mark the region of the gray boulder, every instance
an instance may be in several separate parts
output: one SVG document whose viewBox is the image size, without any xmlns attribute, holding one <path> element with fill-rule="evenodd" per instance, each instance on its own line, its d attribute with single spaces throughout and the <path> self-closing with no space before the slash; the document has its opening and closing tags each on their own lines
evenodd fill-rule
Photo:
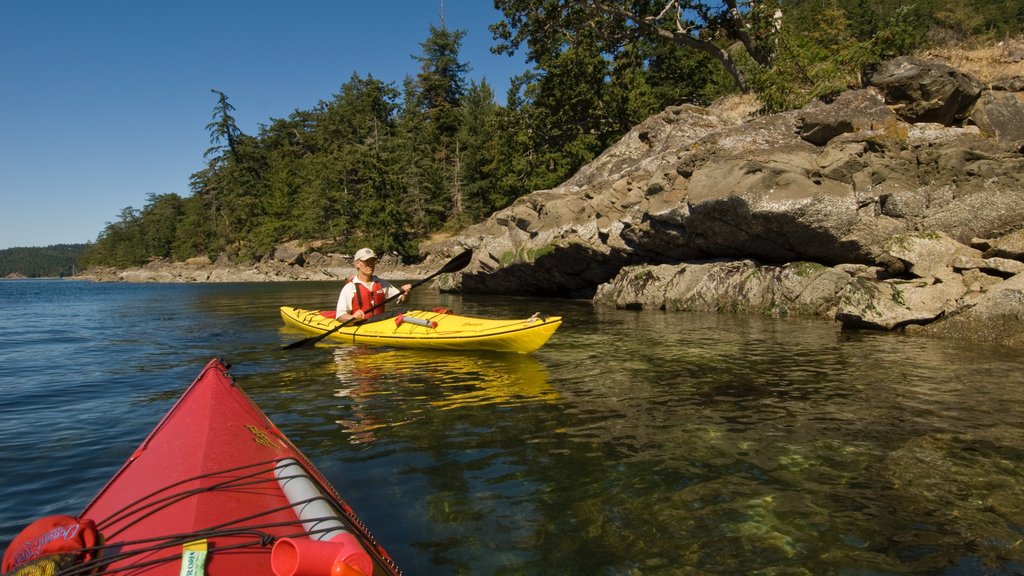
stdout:
<svg viewBox="0 0 1024 576">
<path fill-rule="evenodd" d="M 893 105 L 894 112 L 906 121 L 911 123 L 932 122 L 949 126 L 962 120 L 983 89 L 981 83 L 947 65 L 911 57 L 900 57 L 867 67 L 862 73 L 863 85 L 877 87 L 885 94 L 886 101 Z"/>
<path fill-rule="evenodd" d="M 1012 92 L 984 90 L 967 119 L 978 126 L 983 133 L 1004 142 L 1011 142 L 1024 140 L 1024 92 Z"/>
<path fill-rule="evenodd" d="M 970 304 L 952 312 L 947 316 L 925 326 L 913 327 L 909 331 L 913 333 L 958 340 L 965 340 L 989 342 L 1024 348 L 1024 331 L 1021 327 L 1024 323 L 1024 274 L 1017 274 L 1009 279 L 991 287 L 971 300 Z"/>
</svg>

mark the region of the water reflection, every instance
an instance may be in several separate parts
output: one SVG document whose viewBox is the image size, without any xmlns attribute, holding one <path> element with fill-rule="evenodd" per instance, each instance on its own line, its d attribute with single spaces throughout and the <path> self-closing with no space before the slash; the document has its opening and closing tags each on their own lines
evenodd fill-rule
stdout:
<svg viewBox="0 0 1024 576">
<path fill-rule="evenodd" d="M 531 355 L 478 352 L 470 353 L 354 346 L 341 346 L 333 350 L 338 386 L 335 397 L 348 399 L 349 416 L 336 421 L 351 435 L 351 443 L 364 443 L 374 440 L 374 431 L 383 427 L 392 427 L 413 421 L 428 409 L 444 410 L 491 405 L 509 407 L 532 403 L 555 402 L 560 396 L 549 384 L 546 369 Z M 405 404 L 404 419 L 394 419 L 396 412 L 386 406 L 385 402 Z M 391 416 L 382 421 L 379 412 L 386 409 Z"/>
</svg>

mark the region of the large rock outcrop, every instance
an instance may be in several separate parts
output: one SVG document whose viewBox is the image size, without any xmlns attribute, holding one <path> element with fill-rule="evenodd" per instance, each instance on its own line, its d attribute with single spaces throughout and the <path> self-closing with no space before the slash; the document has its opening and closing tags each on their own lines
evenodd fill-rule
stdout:
<svg viewBox="0 0 1024 576">
<path fill-rule="evenodd" d="M 1024 148 L 1021 92 L 989 88 L 948 66 L 906 57 L 871 67 L 864 74 L 864 87 L 792 112 L 741 119 L 722 108 L 673 107 L 647 120 L 558 188 L 533 192 L 457 237 L 423 247 L 434 258 L 450 257 L 466 246 L 474 248 L 474 261 L 461 273 L 443 279 L 443 290 L 593 297 L 597 304 L 634 308 L 746 310 L 774 313 L 815 314 L 834 318 L 849 326 L 885 329 L 928 326 L 927 333 L 968 338 L 969 309 L 984 317 L 1012 318 L 1007 306 L 1019 292 L 1013 292 L 1024 231 Z M 1021 82 L 1007 81 L 1004 85 L 1020 90 Z"/>
</svg>

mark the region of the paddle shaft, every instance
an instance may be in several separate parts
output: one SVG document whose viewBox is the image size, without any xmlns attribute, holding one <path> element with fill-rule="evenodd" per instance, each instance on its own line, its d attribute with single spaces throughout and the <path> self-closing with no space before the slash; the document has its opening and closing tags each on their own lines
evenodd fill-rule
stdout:
<svg viewBox="0 0 1024 576">
<path fill-rule="evenodd" d="M 448 273 L 460 270 L 468 264 L 472 256 L 472 250 L 466 250 L 452 259 L 444 266 L 439 270 L 424 278 L 412 284 L 410 289 L 421 285 L 426 282 L 443 273 Z M 282 347 L 282 350 L 288 350 L 298 348 L 303 348 L 312 346 L 353 322 L 356 318 L 350 318 L 328 331 L 322 334 L 297 341 Z M 370 312 L 381 307 L 406 293 L 400 292 L 375 305 L 365 312 Z"/>
</svg>

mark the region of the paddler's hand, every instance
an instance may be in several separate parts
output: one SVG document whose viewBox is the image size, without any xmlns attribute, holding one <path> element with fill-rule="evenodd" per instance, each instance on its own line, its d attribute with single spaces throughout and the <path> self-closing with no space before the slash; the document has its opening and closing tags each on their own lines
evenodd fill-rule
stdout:
<svg viewBox="0 0 1024 576">
<path fill-rule="evenodd" d="M 400 303 L 405 302 L 408 298 L 410 294 L 412 288 L 412 284 L 406 284 L 401 287 L 403 294 L 398 297 L 397 302 Z"/>
<path fill-rule="evenodd" d="M 361 310 L 355 310 L 351 315 L 352 319 L 357 322 L 362 322 L 365 318 L 365 313 Z"/>
</svg>

